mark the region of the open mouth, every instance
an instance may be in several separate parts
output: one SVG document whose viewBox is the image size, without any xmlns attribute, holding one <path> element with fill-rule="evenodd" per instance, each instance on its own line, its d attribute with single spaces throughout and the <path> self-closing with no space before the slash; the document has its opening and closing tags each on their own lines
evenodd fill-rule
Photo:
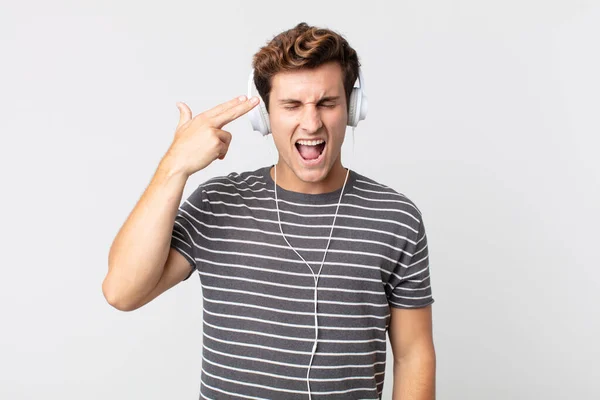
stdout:
<svg viewBox="0 0 600 400">
<path fill-rule="evenodd" d="M 298 140 L 295 144 L 299 154 L 302 159 L 307 162 L 315 162 L 320 159 L 320 158 L 323 153 L 326 146 L 326 141 L 321 139 L 317 140 Z"/>
</svg>

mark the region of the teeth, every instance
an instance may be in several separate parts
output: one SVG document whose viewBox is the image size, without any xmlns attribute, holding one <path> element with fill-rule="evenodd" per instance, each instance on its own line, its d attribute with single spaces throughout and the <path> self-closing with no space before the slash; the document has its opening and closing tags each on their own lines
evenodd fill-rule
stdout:
<svg viewBox="0 0 600 400">
<path fill-rule="evenodd" d="M 301 140 L 297 141 L 298 144 L 305 145 L 313 146 L 321 144 L 325 142 L 324 140 Z"/>
</svg>

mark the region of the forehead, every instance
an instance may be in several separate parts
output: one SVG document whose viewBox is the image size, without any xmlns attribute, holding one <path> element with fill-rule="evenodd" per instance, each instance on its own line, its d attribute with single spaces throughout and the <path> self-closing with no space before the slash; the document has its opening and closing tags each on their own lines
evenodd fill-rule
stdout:
<svg viewBox="0 0 600 400">
<path fill-rule="evenodd" d="M 313 95 L 317 97 L 327 95 L 342 95 L 344 92 L 343 77 L 341 68 L 339 63 L 330 63 L 324 64 L 316 68 L 291 71 L 285 71 L 277 73 L 272 79 L 271 90 L 271 96 L 275 99 L 284 98 L 291 98 L 309 100 Z"/>
</svg>

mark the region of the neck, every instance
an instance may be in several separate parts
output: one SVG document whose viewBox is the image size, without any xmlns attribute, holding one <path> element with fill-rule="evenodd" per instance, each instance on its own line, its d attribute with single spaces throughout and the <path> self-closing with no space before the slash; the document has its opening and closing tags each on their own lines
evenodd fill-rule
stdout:
<svg viewBox="0 0 600 400">
<path fill-rule="evenodd" d="M 341 161 L 336 162 L 325 178 L 319 181 L 305 181 L 301 179 L 280 159 L 277 165 L 277 173 L 276 180 L 277 186 L 289 191 L 310 194 L 319 194 L 332 192 L 342 188 L 348 174 L 348 170 L 342 166 Z M 273 166 L 270 170 L 271 179 L 275 180 L 275 169 Z"/>
</svg>

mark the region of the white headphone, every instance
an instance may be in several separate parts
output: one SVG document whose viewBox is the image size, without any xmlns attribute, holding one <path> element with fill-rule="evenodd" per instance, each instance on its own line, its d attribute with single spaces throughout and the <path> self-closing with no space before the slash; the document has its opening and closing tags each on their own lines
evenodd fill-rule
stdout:
<svg viewBox="0 0 600 400">
<path fill-rule="evenodd" d="M 368 109 L 368 101 L 365 92 L 365 85 L 362 71 L 359 67 L 358 75 L 360 87 L 354 87 L 349 100 L 349 109 L 347 126 L 356 127 L 360 120 L 365 120 Z M 258 132 L 265 136 L 271 133 L 269 117 L 264 101 L 261 100 L 258 107 L 254 107 L 248 114 L 253 130 Z M 252 68 L 248 82 L 248 99 L 252 96 L 251 90 L 253 85 L 254 71 Z"/>
</svg>

